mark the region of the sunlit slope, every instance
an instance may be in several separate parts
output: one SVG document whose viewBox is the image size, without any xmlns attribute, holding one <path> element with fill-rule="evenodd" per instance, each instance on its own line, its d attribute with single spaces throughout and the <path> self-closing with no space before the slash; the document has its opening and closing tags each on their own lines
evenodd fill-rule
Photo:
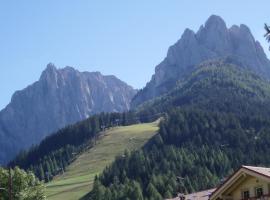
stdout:
<svg viewBox="0 0 270 200">
<path fill-rule="evenodd" d="M 71 200 L 78 199 L 88 193 L 92 185 L 95 175 L 101 172 L 108 165 L 114 160 L 115 156 L 120 155 L 127 149 L 131 150 L 140 148 L 157 132 L 158 128 L 158 122 L 153 122 L 155 123 L 150 123 L 121 127 L 114 128 L 107 131 L 104 137 L 98 141 L 96 146 L 90 149 L 86 152 L 79 156 L 77 160 L 70 165 L 67 170 L 63 175 L 59 176 L 53 181 L 47 185 L 47 196 L 49 200 L 61 200 L 59 199 Z"/>
</svg>

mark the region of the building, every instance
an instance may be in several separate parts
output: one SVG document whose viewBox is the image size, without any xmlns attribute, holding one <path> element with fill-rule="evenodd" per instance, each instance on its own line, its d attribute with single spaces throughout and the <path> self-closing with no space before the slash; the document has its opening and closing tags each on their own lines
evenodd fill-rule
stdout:
<svg viewBox="0 0 270 200">
<path fill-rule="evenodd" d="M 252 200 L 259 199 L 270 200 L 270 168 L 259 167 L 247 166 L 243 166 L 234 173 L 221 185 L 210 195 L 210 200 Z"/>
<path fill-rule="evenodd" d="M 210 190 L 206 190 L 190 194 L 186 195 L 185 196 L 185 200 L 209 200 L 210 195 L 214 192 L 212 191 L 215 191 L 215 189 L 208 189 Z"/>
<path fill-rule="evenodd" d="M 270 168 L 260 167 L 247 166 L 243 166 L 236 171 L 229 177 L 217 188 L 190 194 L 175 198 L 174 200 L 270 200 Z"/>
</svg>

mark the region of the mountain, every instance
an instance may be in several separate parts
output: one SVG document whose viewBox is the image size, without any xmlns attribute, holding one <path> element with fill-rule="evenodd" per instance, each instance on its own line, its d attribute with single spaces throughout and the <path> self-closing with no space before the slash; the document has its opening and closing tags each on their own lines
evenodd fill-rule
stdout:
<svg viewBox="0 0 270 200">
<path fill-rule="evenodd" d="M 71 67 L 67 67 L 62 69 L 58 69 L 52 64 L 48 64 L 47 68 L 43 72 L 39 80 L 21 91 L 17 91 L 12 97 L 11 101 L 0 113 L 0 163 L 4 163 L 16 155 L 19 150 L 27 148 L 41 141 L 44 137 L 60 128 L 84 119 L 93 114 L 103 112 L 120 112 L 128 110 L 130 102 L 136 91 L 130 86 L 113 76 L 104 76 L 98 72 L 79 72 Z"/>
<path fill-rule="evenodd" d="M 160 112 L 166 112 L 159 126 L 159 132 L 140 150 L 131 152 L 127 151 L 116 159 L 111 165 L 106 167 L 93 185 L 93 191 L 89 194 L 91 199 L 107 199 L 108 195 L 114 200 L 127 198 L 132 199 L 162 199 L 174 196 L 179 192 L 191 192 L 214 187 L 223 178 L 239 166 L 243 164 L 262 165 L 270 165 L 270 136 L 269 132 L 270 128 L 270 89 L 269 82 L 252 71 L 227 62 L 227 60 L 213 60 L 201 64 L 187 77 L 181 81 L 177 82 L 177 86 L 169 93 L 144 105 L 141 109 L 149 109 L 153 111 L 150 116 Z M 83 152 L 96 151 L 95 138 L 102 136 L 102 124 L 107 127 L 137 123 L 140 117 L 129 111 L 128 113 L 111 113 L 95 115 L 86 120 L 60 130 L 55 134 L 50 135 L 37 146 L 26 153 L 18 156 L 10 166 L 17 165 L 25 169 L 32 169 L 39 178 L 46 180 L 45 171 L 50 175 L 60 174 L 58 170 L 78 164 L 79 160 L 73 162 L 77 155 Z M 101 161 L 97 161 L 97 166 L 105 167 Z M 128 137 L 131 142 L 138 139 Z M 77 192 L 81 191 L 79 187 L 75 187 Z M 121 140 L 116 137 L 113 142 Z M 143 198 L 137 198 L 138 193 Z M 81 168 L 75 168 L 81 172 Z M 178 177 L 184 177 L 178 181 Z M 92 170 L 97 171 L 98 167 Z"/>
<path fill-rule="evenodd" d="M 180 193 L 190 193 L 216 187 L 220 182 L 232 172 L 243 165 L 270 166 L 270 113 L 270 86 L 269 82 L 252 71 L 223 61 L 215 61 L 203 63 L 182 81 L 178 82 L 176 87 L 170 92 L 163 96 L 143 105 L 140 109 L 149 109 L 154 113 L 165 112 L 159 127 L 159 133 L 151 139 L 149 143 L 140 150 L 132 152 L 128 152 L 123 156 L 119 157 L 99 175 L 95 182 L 89 198 L 94 200 L 105 199 L 108 194 L 112 194 L 110 200 L 125 199 L 170 199 Z"/>
<path fill-rule="evenodd" d="M 92 148 L 96 143 L 96 138 L 102 134 L 101 124 L 107 127 L 137 123 L 145 119 L 150 120 L 152 116 L 156 117 L 163 113 L 159 126 L 159 132 L 140 150 L 131 152 L 127 151 L 122 155 L 118 156 L 112 164 L 106 167 L 102 173 L 95 179 L 92 190 L 86 198 L 95 200 L 106 199 L 114 200 L 123 199 L 158 199 L 170 198 L 180 193 L 186 193 L 216 187 L 224 178 L 241 165 L 259 165 L 270 166 L 270 114 L 269 62 L 260 46 L 255 41 L 247 27 L 243 25 L 227 29 L 223 20 L 217 16 L 211 16 L 204 26 L 196 34 L 191 31 L 187 30 L 180 41 L 169 50 L 168 56 L 156 70 L 155 74 L 144 90 L 140 91 L 133 101 L 136 112 L 103 114 L 93 116 L 84 121 L 65 128 L 43 140 L 37 147 L 30 149 L 27 153 L 19 155 L 12 164 L 34 170 L 37 175 L 45 180 L 44 171 L 54 175 L 59 173 L 59 165 L 61 170 L 73 161 L 75 156 L 85 150 L 85 142 L 91 145 L 86 148 Z M 185 35 L 194 41 L 183 39 Z M 256 49 L 252 51 L 251 44 L 255 45 Z M 247 39 L 247 33 L 251 36 L 251 40 Z M 167 65 L 169 61 L 176 65 Z M 129 138 L 131 142 L 137 138 Z"/>
<path fill-rule="evenodd" d="M 251 70 L 263 77 L 269 79 L 270 77 L 270 62 L 267 58 L 259 42 L 255 40 L 247 26 L 243 25 L 238 26 L 234 25 L 228 29 L 225 23 L 221 17 L 215 15 L 211 15 L 203 27 L 203 24 L 196 33 L 189 29 L 185 30 L 180 40 L 175 43 L 174 45 L 169 48 L 166 58 L 155 68 L 155 73 L 149 83 L 140 91 L 137 94 L 132 101 L 132 107 L 135 107 L 140 104 L 166 93 L 175 86 L 178 80 L 188 75 L 201 63 L 208 60 L 217 59 L 221 59 L 221 58 L 230 60 L 237 64 L 237 65 Z"/>
<path fill-rule="evenodd" d="M 169 49 L 167 56 L 157 67 L 151 81 L 132 99 L 132 105 L 136 112 L 148 114 L 165 113 L 159 126 L 159 133 L 146 145 L 141 150 L 127 153 L 123 156 L 117 157 L 115 161 L 103 171 L 95 181 L 89 199 L 104 199 L 110 194 L 111 200 L 122 199 L 170 199 L 180 193 L 188 193 L 216 187 L 236 169 L 243 165 L 270 166 L 270 133 L 270 63 L 259 43 L 256 42 L 247 26 L 243 25 L 227 28 L 225 22 L 219 17 L 214 15 L 209 18 L 204 26 L 196 33 L 188 29 L 184 33 L 179 41 Z"/>
</svg>

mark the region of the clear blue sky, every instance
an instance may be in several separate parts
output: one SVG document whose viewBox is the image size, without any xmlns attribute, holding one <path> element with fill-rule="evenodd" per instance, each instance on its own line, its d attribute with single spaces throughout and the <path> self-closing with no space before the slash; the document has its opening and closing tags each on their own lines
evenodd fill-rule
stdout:
<svg viewBox="0 0 270 200">
<path fill-rule="evenodd" d="M 265 22 L 270 22 L 270 15 L 269 10 L 270 4 L 269 0 L 152 0 L 72 0 L 1 0 L 0 5 L 0 88 L 1 93 L 0 100 L 0 109 L 4 108 L 10 100 L 12 94 L 39 79 L 41 73 L 49 62 L 54 63 L 57 67 L 61 68 L 67 65 L 72 66 L 82 71 L 100 71 L 104 74 L 113 74 L 136 88 L 142 88 L 154 72 L 154 67 L 165 57 L 168 47 L 179 39 L 184 29 L 188 27 L 196 31 L 212 13 L 220 15 L 228 25 L 245 23 L 250 27 L 256 39 L 260 41 L 267 51 L 267 44 L 263 37 L 263 26 Z"/>
</svg>

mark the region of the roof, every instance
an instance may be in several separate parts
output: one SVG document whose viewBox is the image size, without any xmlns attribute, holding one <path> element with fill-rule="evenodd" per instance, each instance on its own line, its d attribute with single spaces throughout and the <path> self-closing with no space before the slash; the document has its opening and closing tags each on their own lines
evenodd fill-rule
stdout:
<svg viewBox="0 0 270 200">
<path fill-rule="evenodd" d="M 215 188 L 207 190 L 206 190 L 190 194 L 186 195 L 185 198 L 187 200 L 208 200 L 210 195 L 217 189 Z"/>
<path fill-rule="evenodd" d="M 215 192 L 215 188 L 211 189 L 198 192 L 185 195 L 185 200 L 208 200 L 210 195 L 211 195 L 214 190 Z M 177 197 L 172 199 L 166 199 L 169 200 L 181 200 L 179 199 L 181 198 Z"/>
<path fill-rule="evenodd" d="M 262 167 L 247 166 L 242 166 L 242 168 L 244 168 L 259 174 L 266 176 L 270 178 L 270 168 Z"/>
</svg>

